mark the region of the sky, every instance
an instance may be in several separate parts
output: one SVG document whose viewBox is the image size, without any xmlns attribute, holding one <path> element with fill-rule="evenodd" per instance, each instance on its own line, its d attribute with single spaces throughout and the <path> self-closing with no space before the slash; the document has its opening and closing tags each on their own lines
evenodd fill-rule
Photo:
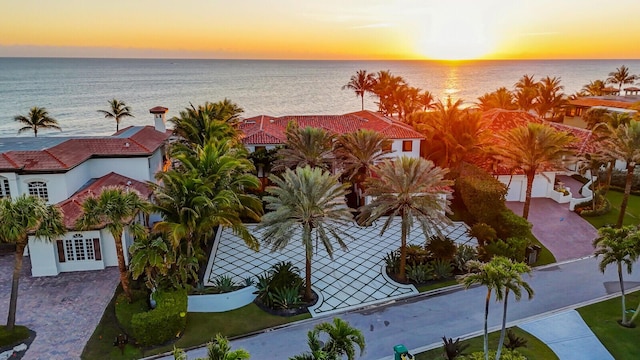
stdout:
<svg viewBox="0 0 640 360">
<path fill-rule="evenodd" d="M 346 59 L 350 60 L 393 59 L 640 59 L 640 1 L 636 0 L 286 0 L 113 0 L 105 1 L 83 0 L 2 0 L 0 4 L 0 56 L 167 58 L 264 59 Z"/>
</svg>

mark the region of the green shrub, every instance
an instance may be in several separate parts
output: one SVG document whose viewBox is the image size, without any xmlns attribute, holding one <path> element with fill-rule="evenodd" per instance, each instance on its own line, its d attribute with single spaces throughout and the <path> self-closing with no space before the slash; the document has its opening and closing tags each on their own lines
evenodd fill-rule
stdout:
<svg viewBox="0 0 640 360">
<path fill-rule="evenodd" d="M 414 244 L 406 246 L 406 260 L 407 264 L 415 265 L 420 264 L 425 264 L 428 260 L 429 253 L 426 249 L 419 245 L 412 245 Z"/>
<path fill-rule="evenodd" d="M 455 256 L 457 247 L 454 241 L 449 238 L 436 236 L 432 236 L 427 242 L 425 247 L 428 252 L 434 259 L 439 260 L 452 260 Z"/>
<path fill-rule="evenodd" d="M 515 350 L 503 349 L 500 358 L 502 360 L 527 360 L 527 358 L 519 353 Z M 484 352 L 480 351 L 481 352 L 475 352 L 469 355 L 462 357 L 458 359 L 465 360 L 485 360 Z M 496 355 L 496 350 L 489 350 L 489 358 L 494 359 Z"/>
<path fill-rule="evenodd" d="M 444 279 L 452 277 L 452 266 L 450 261 L 445 259 L 438 259 L 433 262 L 433 276 L 434 280 Z"/>
<path fill-rule="evenodd" d="M 469 245 L 464 244 L 459 246 L 458 246 L 454 260 L 454 265 L 456 269 L 460 272 L 467 272 L 467 267 L 466 265 L 468 261 L 473 260 L 478 260 L 478 254 L 475 248 Z"/>
<path fill-rule="evenodd" d="M 146 312 L 134 314 L 131 320 L 131 324 L 133 332 L 133 337 L 143 346 L 157 345 L 165 343 L 170 340 L 174 339 L 182 334 L 186 326 L 186 317 L 188 300 L 186 290 L 179 290 L 168 292 L 157 292 L 154 297 L 158 306 L 154 309 Z"/>
<path fill-rule="evenodd" d="M 132 300 L 130 304 L 124 293 L 120 293 L 117 297 L 115 305 L 115 314 L 121 329 L 130 336 L 135 337 L 131 324 L 133 316 L 136 314 L 147 312 L 149 310 L 148 299 L 148 295 L 146 291 L 132 291 Z"/>
<path fill-rule="evenodd" d="M 495 256 L 503 256 L 518 262 L 522 262 L 525 260 L 526 248 L 529 243 L 527 238 L 510 237 L 505 240 L 496 240 L 486 245 L 482 248 L 483 252 L 483 260 L 487 261 Z"/>
<path fill-rule="evenodd" d="M 460 195 L 465 206 L 476 221 L 491 224 L 499 221 L 500 215 L 505 208 L 504 204 L 508 188 L 498 180 L 483 170 L 473 165 L 468 164 L 464 164 L 459 177 L 456 182 L 457 191 Z"/>
<path fill-rule="evenodd" d="M 528 238 L 532 236 L 531 230 L 532 224 L 522 217 L 516 214 L 509 209 L 506 209 L 500 213 L 500 221 L 495 224 L 489 224 L 496 229 L 498 239 L 504 239 L 513 237 Z"/>
<path fill-rule="evenodd" d="M 626 184 L 626 180 L 627 172 L 622 170 L 614 169 L 612 173 L 610 185 L 611 189 L 620 189 L 623 191 Z M 633 178 L 632 183 L 632 188 L 631 186 L 632 191 L 640 191 L 640 178 L 637 173 L 640 169 L 636 168 Z M 606 178 L 606 174 L 603 174 L 602 179 Z"/>
<path fill-rule="evenodd" d="M 287 309 L 297 307 L 302 304 L 301 290 L 304 286 L 304 281 L 299 274 L 300 270 L 290 262 L 280 262 L 273 265 L 269 271 L 257 276 L 256 290 L 257 297 L 264 305 L 272 309 Z"/>
<path fill-rule="evenodd" d="M 485 223 L 480 222 L 473 225 L 470 229 L 469 234 L 477 239 L 480 246 L 484 246 L 484 244 L 488 243 L 497 239 L 497 233 L 495 229 L 489 225 Z"/>
<path fill-rule="evenodd" d="M 292 309 L 304 304 L 300 295 L 300 286 L 296 287 L 291 287 L 277 288 L 272 292 L 269 295 L 274 308 L 279 309 Z"/>
<path fill-rule="evenodd" d="M 388 272 L 397 274 L 399 272 L 400 258 L 400 253 L 397 249 L 386 254 L 385 258 L 384 259 L 386 268 Z"/>
<path fill-rule="evenodd" d="M 30 337 L 29 329 L 24 326 L 16 325 L 13 330 L 10 332 L 6 330 L 6 325 L 0 325 L 0 347 L 9 346 L 26 339 Z"/>
<path fill-rule="evenodd" d="M 426 282 L 428 280 L 432 279 L 434 276 L 433 267 L 428 263 L 425 264 L 408 265 L 406 271 L 406 275 L 409 280 L 417 284 L 421 284 Z"/>
<path fill-rule="evenodd" d="M 237 289 L 239 287 L 234 284 L 233 280 L 230 276 L 226 275 L 219 275 L 221 276 L 217 276 L 214 280 L 214 287 L 218 292 L 222 293 L 226 293 L 231 292 Z"/>
</svg>

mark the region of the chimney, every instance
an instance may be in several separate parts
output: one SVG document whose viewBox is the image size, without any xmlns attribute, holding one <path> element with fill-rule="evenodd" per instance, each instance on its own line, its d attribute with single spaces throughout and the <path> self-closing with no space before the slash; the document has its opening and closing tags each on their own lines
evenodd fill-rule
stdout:
<svg viewBox="0 0 640 360">
<path fill-rule="evenodd" d="M 166 118 L 165 116 L 169 109 L 161 106 L 156 106 L 156 107 L 149 109 L 150 113 L 154 115 L 154 125 L 156 130 L 160 132 L 166 132 Z"/>
</svg>

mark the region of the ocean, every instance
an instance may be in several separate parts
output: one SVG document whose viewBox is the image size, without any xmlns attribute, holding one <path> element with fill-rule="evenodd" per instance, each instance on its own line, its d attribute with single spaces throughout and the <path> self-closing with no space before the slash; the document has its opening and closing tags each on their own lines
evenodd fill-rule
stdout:
<svg viewBox="0 0 640 360">
<path fill-rule="evenodd" d="M 108 108 L 107 101 L 114 98 L 124 101 L 130 106 L 135 117 L 123 119 L 121 126 L 152 124 L 152 117 L 147 110 L 155 106 L 169 107 L 168 117 L 175 116 L 191 103 L 195 105 L 227 98 L 235 102 L 245 110 L 243 116 L 268 115 L 276 116 L 287 115 L 340 114 L 360 110 L 360 100 L 352 91 L 340 89 L 358 69 L 364 69 L 371 72 L 387 70 L 406 79 L 409 85 L 428 90 L 443 101 L 448 96 L 472 104 L 483 94 L 504 86 L 510 89 L 523 74 L 530 74 L 539 79 L 548 75 L 561 77 L 565 94 L 575 93 L 592 80 L 602 79 L 622 65 L 629 67 L 632 74 L 640 74 L 640 60 L 548 60 L 447 62 L 429 61 L 295 61 L 229 60 L 116 59 L 33 58 L 0 58 L 0 136 L 15 136 L 19 125 L 12 120 L 18 114 L 26 115 L 32 106 L 45 107 L 60 124 L 62 131 L 42 131 L 40 136 L 69 135 L 107 135 L 115 132 L 115 121 L 103 118 L 96 110 Z M 374 98 L 365 95 L 365 108 L 375 110 Z"/>
</svg>

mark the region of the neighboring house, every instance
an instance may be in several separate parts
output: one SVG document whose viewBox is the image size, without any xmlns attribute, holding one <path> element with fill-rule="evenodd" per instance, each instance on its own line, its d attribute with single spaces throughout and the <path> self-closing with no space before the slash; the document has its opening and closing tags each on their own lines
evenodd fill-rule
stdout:
<svg viewBox="0 0 640 360">
<path fill-rule="evenodd" d="M 640 96 L 637 96 L 638 88 L 633 87 L 629 88 L 625 88 L 626 96 L 601 96 L 579 97 L 575 99 L 569 100 L 565 108 L 565 115 L 563 121 L 564 124 L 585 129 L 588 124 L 581 118 L 588 109 L 595 108 L 604 109 L 613 112 L 624 112 L 633 114 L 637 112 L 635 109 L 636 104 L 640 101 Z"/>
<path fill-rule="evenodd" d="M 573 135 L 576 139 L 571 147 L 577 155 L 594 151 L 596 145 L 591 131 L 558 123 L 544 121 L 539 117 L 523 111 L 513 111 L 498 109 L 493 109 L 483 113 L 483 118 L 487 121 L 490 132 L 495 133 L 509 130 L 519 126 L 527 126 L 528 122 L 546 124 L 558 130 L 567 132 Z M 496 164 L 484 161 L 474 163 L 494 175 L 503 183 L 508 186 L 507 201 L 517 201 L 524 202 L 526 197 L 526 176 L 521 172 L 516 172 Z M 556 171 L 544 171 L 535 176 L 532 192 L 532 197 L 553 198 L 557 196 L 555 191 L 556 174 L 573 173 L 577 170 L 574 162 L 568 162 L 566 170 Z"/>
<path fill-rule="evenodd" d="M 61 238 L 49 243 L 29 236 L 28 251 L 31 259 L 33 276 L 43 276 L 56 275 L 61 272 L 103 269 L 108 266 L 117 266 L 114 240 L 109 232 L 100 227 L 87 231 L 79 231 L 73 227 L 82 212 L 81 202 L 90 194 L 99 194 L 102 188 L 109 186 L 122 186 L 137 190 L 145 199 L 152 195 L 145 182 L 154 180 L 155 173 L 162 169 L 167 160 L 165 156 L 165 145 L 170 134 L 166 129 L 165 116 L 168 108 L 156 107 L 149 111 L 154 115 L 155 126 L 138 126 L 125 128 L 111 136 L 87 137 L 40 137 L 36 138 L 16 137 L 0 139 L 0 197 L 15 197 L 26 194 L 40 197 L 50 204 L 57 204 L 63 210 L 65 227 L 70 231 Z M 125 232 L 121 240 L 126 250 L 132 241 Z M 146 220 L 140 216 L 135 220 L 145 224 Z M 128 253 L 124 256 L 128 263 Z"/>
<path fill-rule="evenodd" d="M 244 135 L 242 141 L 250 152 L 263 148 L 267 150 L 272 149 L 279 145 L 285 144 L 286 140 L 285 130 L 289 122 L 295 122 L 302 128 L 309 127 L 322 128 L 333 134 L 341 134 L 353 132 L 363 129 L 374 130 L 382 134 L 392 141 L 390 157 L 406 156 L 420 158 L 420 145 L 425 136 L 414 130 L 411 126 L 394 119 L 375 112 L 365 110 L 341 115 L 301 115 L 274 117 L 263 115 L 244 119 L 239 126 Z"/>
</svg>

